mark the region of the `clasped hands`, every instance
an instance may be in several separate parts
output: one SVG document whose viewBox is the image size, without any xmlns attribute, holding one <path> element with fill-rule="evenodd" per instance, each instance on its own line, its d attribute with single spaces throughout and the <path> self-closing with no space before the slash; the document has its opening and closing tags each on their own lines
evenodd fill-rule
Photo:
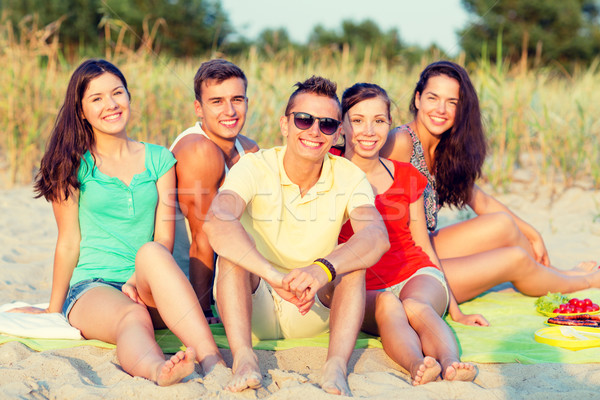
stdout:
<svg viewBox="0 0 600 400">
<path fill-rule="evenodd" d="M 271 286 L 279 295 L 283 299 L 297 306 L 300 313 L 304 315 L 308 312 L 314 303 L 318 290 L 328 283 L 328 277 L 321 267 L 315 264 L 304 267 L 291 270 L 286 276 L 278 272 L 276 277 L 270 280 L 266 279 Z"/>
</svg>

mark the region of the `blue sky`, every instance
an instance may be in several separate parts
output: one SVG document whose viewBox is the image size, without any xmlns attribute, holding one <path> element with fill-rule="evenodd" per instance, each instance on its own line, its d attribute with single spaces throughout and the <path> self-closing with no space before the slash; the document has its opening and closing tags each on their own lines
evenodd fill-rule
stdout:
<svg viewBox="0 0 600 400">
<path fill-rule="evenodd" d="M 264 28 L 286 28 L 293 41 L 305 43 L 314 25 L 320 24 L 329 29 L 339 28 L 342 20 L 348 19 L 359 22 L 368 18 L 379 24 L 381 30 L 386 31 L 392 28 L 398 29 L 402 41 L 409 44 L 416 44 L 424 47 L 435 42 L 450 54 L 455 54 L 459 51 L 458 38 L 455 31 L 465 26 L 468 20 L 468 16 L 461 4 L 460 0 L 302 0 L 298 1 L 278 0 L 221 0 L 222 6 L 229 16 L 231 22 L 238 32 L 249 39 L 255 39 Z"/>
</svg>

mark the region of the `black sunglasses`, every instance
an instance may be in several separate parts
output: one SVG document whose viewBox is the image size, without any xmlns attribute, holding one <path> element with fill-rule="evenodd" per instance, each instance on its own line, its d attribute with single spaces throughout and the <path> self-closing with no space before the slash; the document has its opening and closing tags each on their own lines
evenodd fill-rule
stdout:
<svg viewBox="0 0 600 400">
<path fill-rule="evenodd" d="M 297 128 L 301 130 L 306 130 L 312 127 L 316 119 L 319 121 L 319 128 L 322 133 L 328 135 L 334 134 L 337 130 L 341 122 L 335 119 L 326 117 L 322 118 L 316 117 L 310 114 L 302 112 L 290 112 L 292 113 L 285 115 L 288 116 L 293 113 L 294 117 L 294 123 Z"/>
</svg>

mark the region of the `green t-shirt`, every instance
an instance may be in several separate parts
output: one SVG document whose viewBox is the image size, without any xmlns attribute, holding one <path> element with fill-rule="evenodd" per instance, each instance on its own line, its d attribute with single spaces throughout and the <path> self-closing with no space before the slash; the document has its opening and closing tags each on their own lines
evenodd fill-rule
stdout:
<svg viewBox="0 0 600 400">
<path fill-rule="evenodd" d="M 107 281 L 124 282 L 132 275 L 135 269 L 135 256 L 140 247 L 147 242 L 153 240 L 155 221 L 155 215 L 158 197 L 156 181 L 177 162 L 172 154 L 164 147 L 152 144 L 145 143 L 145 171 L 135 175 L 128 187 L 118 178 L 108 176 L 98 170 L 90 153 L 85 152 L 78 173 L 78 178 L 81 184 L 79 200 L 79 220 L 81 235 L 79 260 L 71 278 L 70 285 L 88 279 L 101 278 Z"/>
</svg>

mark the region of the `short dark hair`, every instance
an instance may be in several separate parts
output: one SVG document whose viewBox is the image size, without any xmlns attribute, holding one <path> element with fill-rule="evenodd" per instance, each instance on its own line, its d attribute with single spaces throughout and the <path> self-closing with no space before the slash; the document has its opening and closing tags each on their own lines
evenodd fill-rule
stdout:
<svg viewBox="0 0 600 400">
<path fill-rule="evenodd" d="M 202 84 L 210 80 L 214 80 L 218 83 L 220 83 L 231 78 L 239 78 L 243 80 L 245 89 L 247 89 L 248 83 L 247 79 L 243 71 L 236 65 L 224 59 L 214 59 L 203 63 L 202 63 L 195 75 L 194 80 L 194 91 L 196 100 L 201 101 Z"/>
<path fill-rule="evenodd" d="M 316 76 L 313 76 L 303 82 L 298 82 L 294 85 L 298 88 L 292 93 L 288 101 L 285 111 L 285 115 L 289 115 L 294 104 L 296 96 L 303 93 L 309 93 L 327 97 L 336 101 L 341 111 L 341 107 L 339 99 L 337 95 L 337 84 L 325 78 Z"/>
</svg>

